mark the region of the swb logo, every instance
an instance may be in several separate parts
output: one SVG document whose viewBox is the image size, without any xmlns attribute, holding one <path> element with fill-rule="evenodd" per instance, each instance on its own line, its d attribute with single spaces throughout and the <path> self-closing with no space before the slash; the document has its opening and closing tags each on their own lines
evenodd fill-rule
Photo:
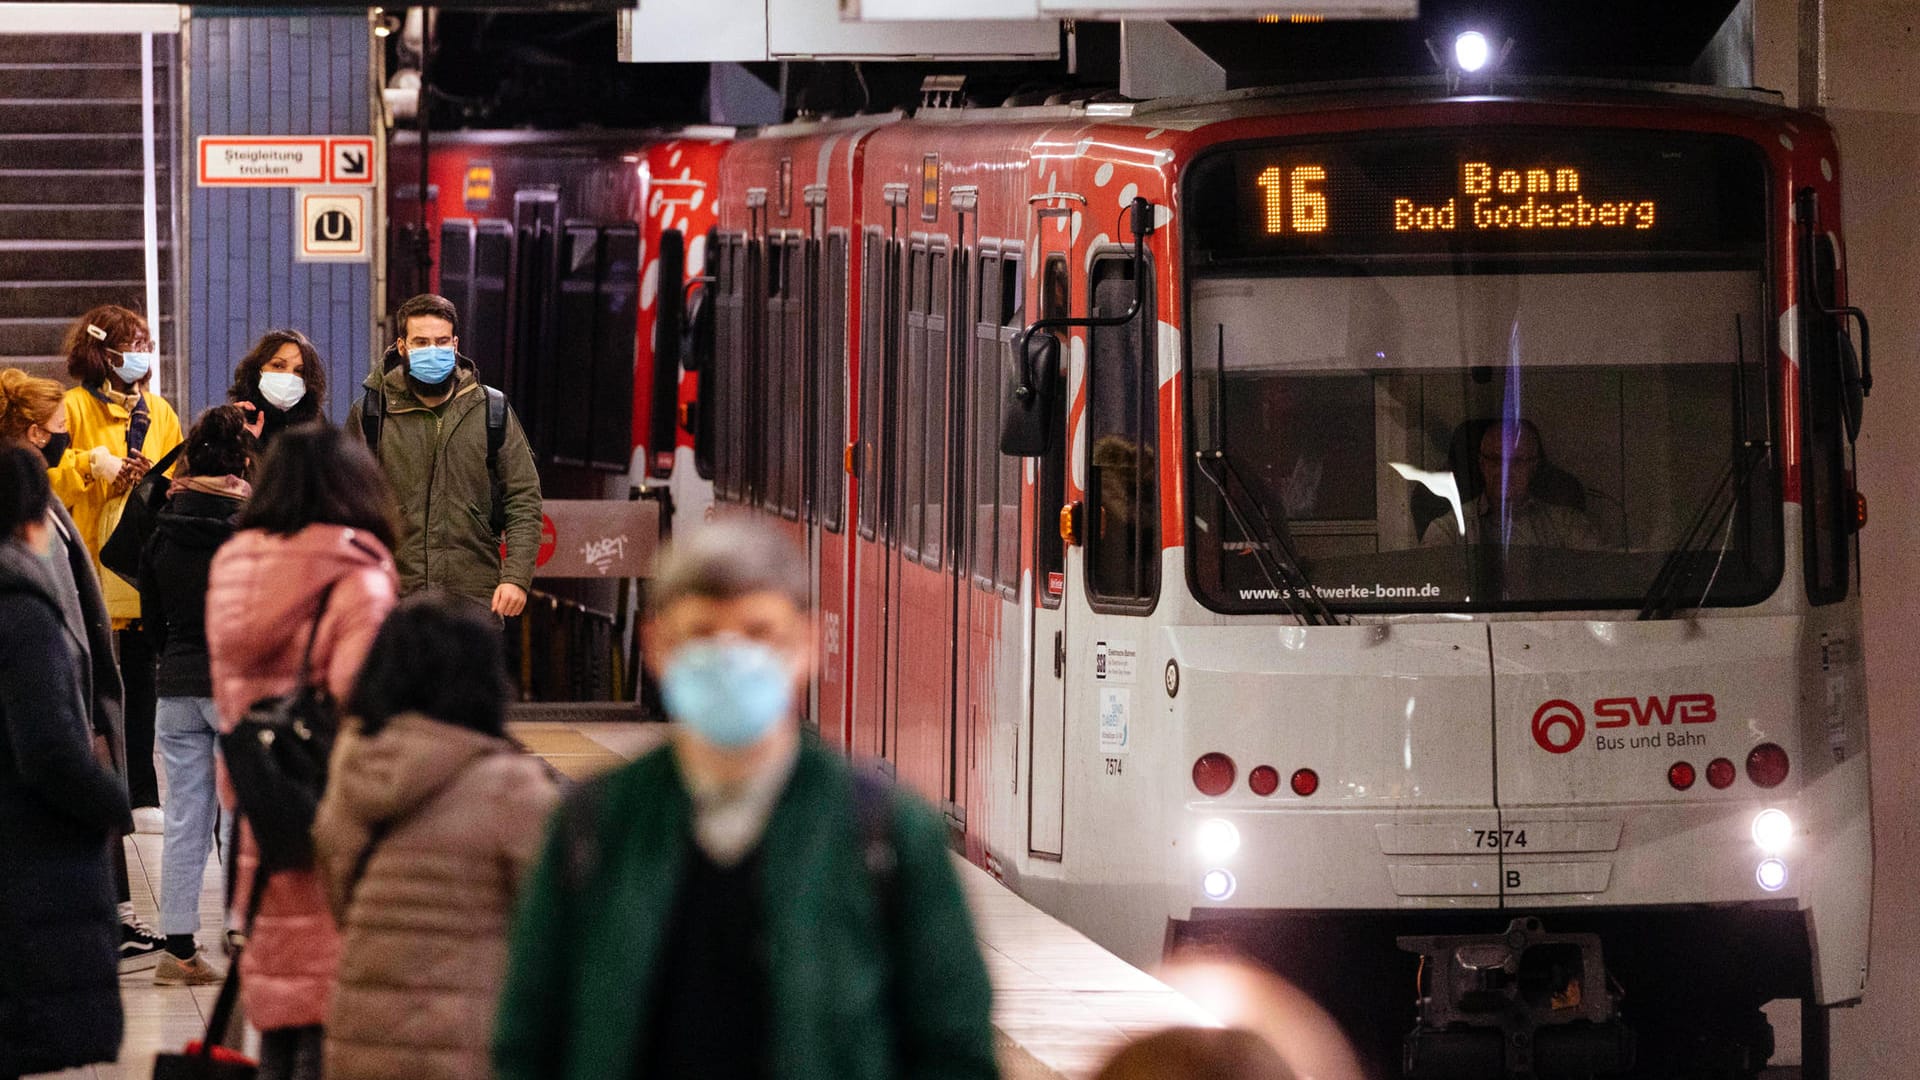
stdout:
<svg viewBox="0 0 1920 1080">
<path fill-rule="evenodd" d="M 1717 718 L 1714 696 L 1702 692 L 1644 698 L 1617 697 L 1595 700 L 1592 709 L 1597 729 L 1613 729 L 1633 725 L 1645 727 L 1657 721 L 1658 725 L 1714 723 Z M 1533 738 L 1542 749 L 1555 754 L 1567 753 L 1580 746 L 1585 737 L 1587 720 L 1579 707 L 1563 698 L 1544 702 L 1534 713 L 1531 723 Z"/>
</svg>

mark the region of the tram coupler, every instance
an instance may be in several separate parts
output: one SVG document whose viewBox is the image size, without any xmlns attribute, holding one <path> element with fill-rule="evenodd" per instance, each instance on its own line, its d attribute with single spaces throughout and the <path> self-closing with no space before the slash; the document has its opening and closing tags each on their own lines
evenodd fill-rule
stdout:
<svg viewBox="0 0 1920 1080">
<path fill-rule="evenodd" d="M 1404 1075 L 1412 1080 L 1546 1080 L 1600 1077 L 1624 1073 L 1635 1065 L 1634 1033 L 1618 1018 L 1617 999 L 1609 986 L 1599 938 L 1593 934 L 1547 934 L 1535 918 L 1514 919 L 1503 934 L 1399 937 L 1399 948 L 1422 956 L 1418 1021 L 1404 1042 Z"/>
</svg>

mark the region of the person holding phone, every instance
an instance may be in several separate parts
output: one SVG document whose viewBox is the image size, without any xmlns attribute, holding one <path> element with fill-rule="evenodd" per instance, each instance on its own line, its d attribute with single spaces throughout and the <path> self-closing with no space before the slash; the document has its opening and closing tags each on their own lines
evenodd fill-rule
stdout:
<svg viewBox="0 0 1920 1080">
<path fill-rule="evenodd" d="M 157 461 L 184 439 L 176 410 L 150 387 L 157 359 L 146 320 L 136 312 L 116 305 L 101 305 L 85 313 L 70 327 L 64 345 L 68 374 L 79 384 L 64 394 L 71 446 L 49 473 L 54 495 L 70 510 L 83 542 L 92 553 L 116 634 L 121 674 L 125 686 L 128 786 L 139 831 L 159 833 L 163 827 L 153 755 L 155 712 L 155 658 L 142 629 L 140 599 L 136 586 L 98 564 L 100 549 L 115 528 L 128 494 Z"/>
</svg>

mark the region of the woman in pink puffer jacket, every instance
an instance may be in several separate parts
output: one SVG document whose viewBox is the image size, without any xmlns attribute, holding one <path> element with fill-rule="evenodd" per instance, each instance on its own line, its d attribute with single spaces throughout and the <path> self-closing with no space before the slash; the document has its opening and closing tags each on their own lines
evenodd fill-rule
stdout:
<svg viewBox="0 0 1920 1080">
<path fill-rule="evenodd" d="M 344 701 L 385 615 L 395 602 L 396 581 L 392 558 L 395 515 L 387 482 L 368 452 L 333 429 L 312 425 L 283 432 L 258 472 L 252 500 L 237 521 L 241 530 L 217 552 L 210 569 L 206 621 L 214 697 L 224 729 L 230 729 L 255 701 L 291 691 L 298 682 L 303 651 L 315 626 L 311 674 Z M 319 1080 L 323 1021 L 328 1012 L 341 945 L 324 890 L 313 869 L 275 873 L 268 881 L 242 962 L 242 998 L 249 1020 L 263 1032 L 260 1080 Z M 244 909 L 258 858 L 251 837 L 243 834 L 234 904 Z M 230 809 L 235 803 L 222 771 L 222 799 Z"/>
</svg>

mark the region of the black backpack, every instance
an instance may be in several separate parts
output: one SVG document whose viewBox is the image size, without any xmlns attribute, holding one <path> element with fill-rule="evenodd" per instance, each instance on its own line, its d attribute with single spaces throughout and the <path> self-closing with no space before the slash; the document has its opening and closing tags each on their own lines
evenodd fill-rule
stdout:
<svg viewBox="0 0 1920 1080">
<path fill-rule="evenodd" d="M 498 466 L 498 457 L 505 440 L 507 426 L 508 406 L 504 393 L 495 388 L 481 384 L 486 397 L 487 469 L 490 477 L 491 501 L 489 524 L 496 535 L 503 534 L 506 526 L 505 513 L 505 493 Z M 365 392 L 360 418 L 360 429 L 366 446 L 378 461 L 381 430 L 386 414 L 386 400 L 382 387 L 372 387 Z"/>
</svg>

